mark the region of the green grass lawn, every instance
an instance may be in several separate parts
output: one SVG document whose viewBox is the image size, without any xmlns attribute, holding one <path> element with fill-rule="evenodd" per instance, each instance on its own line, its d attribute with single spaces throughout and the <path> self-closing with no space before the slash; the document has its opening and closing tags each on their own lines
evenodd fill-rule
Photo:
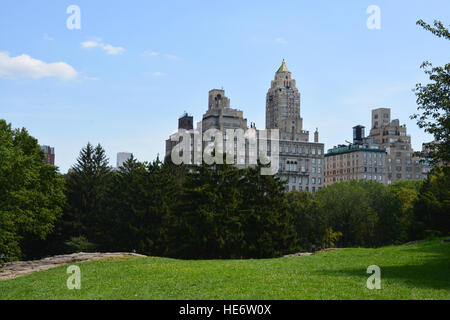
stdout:
<svg viewBox="0 0 450 320">
<path fill-rule="evenodd" d="M 450 243 L 445 243 L 441 240 L 426 241 L 410 245 L 392 246 L 376 249 L 345 249 L 317 254 L 312 256 L 261 260 L 236 260 L 188 261 L 160 258 L 119 258 L 106 260 L 78 263 L 81 269 L 81 290 L 67 290 L 66 283 L 68 276 L 66 272 L 67 266 L 60 267 L 5 281 L 0 281 L 0 299 L 450 299 Z M 370 275 L 365 271 L 369 265 L 378 265 L 381 269 L 381 290 L 368 290 L 365 283 Z"/>
</svg>

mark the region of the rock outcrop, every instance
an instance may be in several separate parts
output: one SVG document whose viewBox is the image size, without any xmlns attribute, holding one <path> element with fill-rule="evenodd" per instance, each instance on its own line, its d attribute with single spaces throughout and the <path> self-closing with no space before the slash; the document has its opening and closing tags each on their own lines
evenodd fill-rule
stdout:
<svg viewBox="0 0 450 320">
<path fill-rule="evenodd" d="M 61 255 L 45 258 L 40 260 L 26 261 L 19 261 L 7 263 L 1 266 L 0 267 L 0 281 L 14 278 L 26 275 L 35 272 L 46 270 L 63 265 L 68 264 L 86 261 L 97 260 L 118 257 L 146 257 L 146 256 L 134 253 L 82 253 L 77 253 L 65 255 Z"/>
</svg>

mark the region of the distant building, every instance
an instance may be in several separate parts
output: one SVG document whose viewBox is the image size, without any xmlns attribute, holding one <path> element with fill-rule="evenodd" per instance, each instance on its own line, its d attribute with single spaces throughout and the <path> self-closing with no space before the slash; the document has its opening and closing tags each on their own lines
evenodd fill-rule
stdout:
<svg viewBox="0 0 450 320">
<path fill-rule="evenodd" d="M 316 192 L 323 187 L 324 151 L 324 144 L 319 143 L 319 134 L 317 129 L 314 135 L 314 142 L 309 142 L 309 131 L 303 130 L 303 120 L 301 117 L 301 96 L 291 72 L 287 67 L 284 59 L 281 65 L 277 71 L 266 96 L 266 129 L 279 129 L 280 140 L 279 145 L 280 154 L 279 159 L 279 176 L 287 182 L 287 191 L 295 190 Z"/>
<path fill-rule="evenodd" d="M 387 153 L 385 149 L 371 143 L 370 139 L 365 137 L 365 126 L 358 125 L 353 128 L 353 142 L 348 145 L 340 145 L 329 150 L 325 156 L 325 187 L 337 182 L 356 180 L 368 180 L 377 181 L 387 185 L 386 176 L 386 163 Z"/>
<path fill-rule="evenodd" d="M 407 129 L 405 125 L 400 125 L 399 119 L 391 120 L 391 110 L 388 108 L 379 108 L 372 110 L 372 127 L 368 139 L 374 144 L 386 149 L 387 153 L 386 173 L 387 181 L 387 185 L 402 180 L 420 180 L 425 179 L 431 167 L 419 157 L 414 155 L 414 151 L 411 146 L 411 136 L 407 134 Z"/>
<path fill-rule="evenodd" d="M 243 111 L 236 109 L 230 108 L 230 99 L 225 96 L 225 91 L 222 89 L 214 89 L 209 91 L 208 100 L 208 109 L 202 119 L 202 131 L 204 132 L 211 128 L 217 129 L 223 132 L 227 129 L 239 129 L 247 130 L 247 120 L 243 116 Z"/>
<path fill-rule="evenodd" d="M 201 164 L 200 158 L 195 158 L 196 153 L 197 154 L 201 155 L 207 143 L 201 139 L 195 139 L 193 134 L 197 133 L 202 135 L 209 129 L 216 129 L 221 132 L 225 141 L 227 140 L 226 131 L 228 129 L 238 129 L 247 130 L 247 120 L 243 116 L 243 111 L 236 109 L 230 107 L 230 99 L 225 95 L 225 91 L 222 89 L 211 89 L 208 94 L 208 108 L 203 116 L 201 121 L 197 123 L 197 127 L 193 129 L 193 117 L 185 112 L 178 120 L 178 129 L 183 129 L 188 131 L 190 136 L 190 163 Z M 176 139 L 178 138 L 172 139 L 172 137 L 177 137 L 178 133 L 176 133 L 166 140 L 166 158 L 171 156 L 172 149 L 180 142 Z M 238 163 L 239 166 L 244 166 L 248 161 L 248 151 L 241 163 Z M 236 154 L 236 145 L 235 147 L 235 156 Z"/>
<path fill-rule="evenodd" d="M 128 161 L 132 156 L 132 153 L 124 152 L 120 152 L 118 153 L 117 154 L 117 161 L 116 166 L 117 168 L 122 167 L 124 163 Z"/>
<path fill-rule="evenodd" d="M 353 127 L 353 142 L 348 145 L 340 145 L 329 150 L 325 156 L 325 185 L 328 186 L 337 182 L 353 180 L 368 180 L 377 181 L 382 183 L 388 185 L 401 180 L 420 180 L 426 177 L 431 168 L 430 163 L 426 158 L 416 156 L 411 146 L 411 136 L 407 135 L 407 130 L 405 125 L 400 125 L 399 120 L 391 120 L 391 110 L 387 108 L 372 109 L 372 117 L 371 121 L 372 125 L 369 136 L 365 137 L 365 127 L 360 125 Z"/>
<path fill-rule="evenodd" d="M 52 147 L 44 145 L 40 146 L 44 153 L 45 157 L 44 162 L 47 164 L 54 166 L 55 164 L 55 152 L 53 147 Z"/>
<path fill-rule="evenodd" d="M 266 96 L 266 129 L 279 129 L 279 162 L 278 175 L 287 182 L 287 191 L 294 190 L 301 190 L 315 192 L 323 188 L 324 148 L 324 144 L 319 143 L 319 133 L 317 129 L 314 135 L 314 142 L 309 142 L 309 131 L 303 130 L 303 120 L 300 115 L 300 94 L 296 86 L 296 82 L 283 59 L 282 64 L 277 71 Z M 226 129 L 248 129 L 247 120 L 243 115 L 242 110 L 230 108 L 230 100 L 223 89 L 214 89 L 209 91 L 208 98 L 208 108 L 201 121 L 197 123 L 197 129 L 193 129 L 193 118 L 186 113 L 179 118 L 177 128 L 189 130 L 191 144 L 190 149 L 190 163 L 200 163 L 195 156 L 196 152 L 201 154 L 205 147 L 205 143 L 194 138 L 195 133 L 204 133 L 209 129 L 214 128 L 222 132 L 225 142 L 231 138 L 226 135 Z M 245 151 L 240 151 L 239 160 L 236 165 L 240 167 L 249 165 L 249 158 L 254 154 L 247 141 Z M 166 142 L 166 158 L 170 156 L 173 149 L 179 142 L 178 134 L 173 134 Z M 262 130 L 257 130 L 255 125 L 251 124 L 250 129 L 254 129 L 258 142 L 264 141 L 260 134 Z M 268 140 L 267 145 L 267 155 L 272 155 L 271 146 L 272 141 Z M 235 137 L 235 153 L 237 161 L 236 141 Z M 256 150 L 259 154 L 259 142 Z"/>
<path fill-rule="evenodd" d="M 334 183 L 353 180 L 371 180 L 386 184 L 386 160 L 387 154 L 385 149 L 380 149 L 376 146 L 372 146 L 361 144 L 351 144 L 349 145 L 340 145 L 329 150 L 325 156 L 325 186 L 328 186 Z"/>
</svg>

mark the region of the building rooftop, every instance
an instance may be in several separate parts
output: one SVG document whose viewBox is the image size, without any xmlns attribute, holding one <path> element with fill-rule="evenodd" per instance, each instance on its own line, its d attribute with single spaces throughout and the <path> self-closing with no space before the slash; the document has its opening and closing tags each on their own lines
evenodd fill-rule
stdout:
<svg viewBox="0 0 450 320">
<path fill-rule="evenodd" d="M 287 67 L 284 59 L 283 58 L 282 64 L 278 70 L 276 71 L 279 72 L 290 72 L 290 71 Z"/>
<path fill-rule="evenodd" d="M 352 144 L 347 146 L 341 145 L 328 150 L 326 155 L 324 156 L 327 156 L 339 154 L 348 153 L 360 151 L 379 152 L 385 152 L 387 151 L 383 148 L 381 149 L 376 146 L 362 145 L 356 144 Z"/>
</svg>

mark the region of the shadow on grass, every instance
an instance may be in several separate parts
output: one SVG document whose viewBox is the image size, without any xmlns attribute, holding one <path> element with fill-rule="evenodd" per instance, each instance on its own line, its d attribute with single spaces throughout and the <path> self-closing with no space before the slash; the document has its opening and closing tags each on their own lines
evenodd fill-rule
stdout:
<svg viewBox="0 0 450 320">
<path fill-rule="evenodd" d="M 418 247 L 401 246 L 397 248 L 401 251 L 398 255 L 411 255 L 412 258 L 403 263 L 400 257 L 397 261 L 394 256 L 392 261 L 386 261 L 378 264 L 381 270 L 381 280 L 388 284 L 398 283 L 413 288 L 422 288 L 448 290 L 450 296 L 450 245 L 441 243 L 428 244 Z M 321 274 L 339 277 L 360 277 L 366 279 L 370 276 L 364 267 L 360 268 L 353 268 L 343 268 L 332 270 L 322 270 L 318 272 Z"/>
</svg>

